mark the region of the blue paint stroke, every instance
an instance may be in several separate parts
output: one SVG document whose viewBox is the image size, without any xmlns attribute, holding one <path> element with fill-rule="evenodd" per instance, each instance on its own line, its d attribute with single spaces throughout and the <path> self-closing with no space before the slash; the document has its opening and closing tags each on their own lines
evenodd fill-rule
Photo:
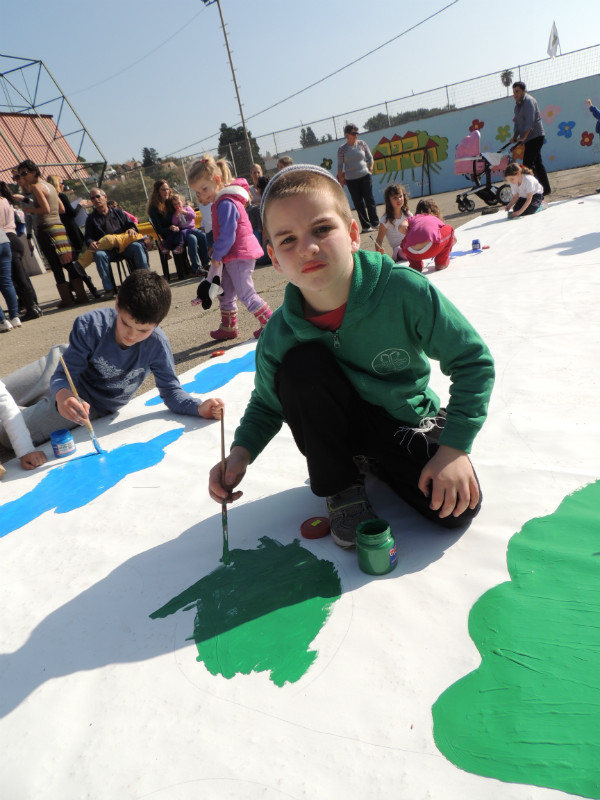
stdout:
<svg viewBox="0 0 600 800">
<path fill-rule="evenodd" d="M 58 467 L 53 468 L 32 490 L 16 500 L 0 505 L 0 538 L 32 521 L 45 512 L 55 509 L 55 513 L 65 513 L 84 506 L 114 486 L 127 475 L 155 465 L 163 459 L 166 447 L 182 435 L 183 427 L 160 435 L 148 441 L 124 445 L 112 451 L 104 451 L 102 455 L 92 454 L 86 457 L 73 459 Z"/>
<path fill-rule="evenodd" d="M 243 372 L 253 372 L 255 368 L 255 351 L 253 350 L 243 356 L 224 363 L 212 364 L 198 372 L 191 382 L 182 385 L 186 391 L 202 394 L 213 391 L 223 386 L 239 374 Z M 145 406 L 159 405 L 162 401 L 160 396 L 156 396 L 146 401 Z"/>
<path fill-rule="evenodd" d="M 470 249 L 468 250 L 453 250 L 451 253 L 451 259 L 455 257 L 460 257 L 470 255 L 481 255 L 483 251 L 481 250 L 474 250 Z"/>
</svg>

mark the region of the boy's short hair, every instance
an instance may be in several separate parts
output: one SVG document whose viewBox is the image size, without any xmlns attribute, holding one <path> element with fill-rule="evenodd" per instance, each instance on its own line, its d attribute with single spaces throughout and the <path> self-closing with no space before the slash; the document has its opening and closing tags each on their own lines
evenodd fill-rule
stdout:
<svg viewBox="0 0 600 800">
<path fill-rule="evenodd" d="M 261 214 L 263 222 L 263 228 L 268 232 L 267 213 L 269 205 L 275 200 L 316 193 L 330 194 L 334 199 L 337 211 L 345 223 L 350 226 L 353 218 L 347 197 L 342 187 L 333 175 L 323 168 L 309 164 L 299 164 L 287 167 L 272 177 L 263 193 L 261 203 Z"/>
<path fill-rule="evenodd" d="M 171 290 L 164 278 L 149 270 L 141 269 L 135 271 L 124 280 L 119 289 L 117 299 L 119 309 L 126 311 L 138 322 L 144 324 L 153 324 L 158 325 L 167 316 L 171 303 Z"/>
<path fill-rule="evenodd" d="M 293 164 L 293 159 L 289 156 L 283 156 L 279 158 L 278 157 L 277 165 L 279 169 L 282 169 Z"/>
</svg>

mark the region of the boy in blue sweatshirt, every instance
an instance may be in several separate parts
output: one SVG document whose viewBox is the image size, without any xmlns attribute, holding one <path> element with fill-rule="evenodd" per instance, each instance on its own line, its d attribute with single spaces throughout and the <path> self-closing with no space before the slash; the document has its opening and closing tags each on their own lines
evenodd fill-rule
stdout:
<svg viewBox="0 0 600 800">
<path fill-rule="evenodd" d="M 481 505 L 479 484 L 468 456 L 473 441 L 485 419 L 494 377 L 493 358 L 475 329 L 426 277 L 408 267 L 398 266 L 386 255 L 360 251 L 360 234 L 341 186 L 329 172 L 313 165 L 293 165 L 276 174 L 263 195 L 261 210 L 273 267 L 289 279 L 283 305 L 272 315 L 257 346 L 255 387 L 232 444 L 222 486 L 219 464 L 210 471 L 209 494 L 218 502 L 236 500 L 242 493 L 235 490 L 249 466 L 286 420 L 302 453 L 306 456 L 312 492 L 327 499 L 332 539 L 343 548 L 355 545 L 357 524 L 375 516 L 364 487 L 364 463 L 422 515 L 449 529 L 466 525 L 478 512 Z M 429 386 L 430 358 L 436 359 L 452 382 L 448 407 L 441 410 L 439 398 Z"/>
<path fill-rule="evenodd" d="M 158 325 L 168 314 L 171 302 L 171 291 L 165 280 L 153 271 L 137 270 L 122 283 L 114 308 L 103 308 L 87 312 L 76 318 L 69 339 L 69 346 L 59 345 L 52 348 L 49 355 L 7 376 L 3 381 L 20 408 L 35 445 L 47 441 L 54 430 L 85 424 L 87 415 L 92 419 L 116 412 L 132 398 L 149 372 L 153 373 L 160 396 L 172 412 L 211 419 L 220 419 L 224 403 L 219 398 L 209 398 L 199 403 L 183 389 L 176 375 L 169 341 Z M 82 402 L 77 402 L 59 359 L 61 352 Z M 0 425 L 0 442 L 5 445 L 5 433 Z"/>
</svg>

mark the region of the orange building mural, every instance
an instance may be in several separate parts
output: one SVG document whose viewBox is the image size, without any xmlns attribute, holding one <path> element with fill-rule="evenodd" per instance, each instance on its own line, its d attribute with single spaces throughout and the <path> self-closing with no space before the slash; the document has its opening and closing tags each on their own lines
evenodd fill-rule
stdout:
<svg viewBox="0 0 600 800">
<path fill-rule="evenodd" d="M 411 179 L 415 179 L 415 170 L 421 171 L 424 167 L 435 172 L 440 170 L 438 163 L 444 161 L 448 158 L 447 152 L 448 138 L 431 135 L 425 131 L 408 131 L 402 136 L 395 134 L 389 140 L 386 136 L 380 140 L 372 151 L 374 160 L 373 175 L 381 176 L 381 183 L 387 177 L 387 181 L 394 180 L 400 175 L 401 179 L 405 180 L 405 173 L 410 172 Z"/>
</svg>

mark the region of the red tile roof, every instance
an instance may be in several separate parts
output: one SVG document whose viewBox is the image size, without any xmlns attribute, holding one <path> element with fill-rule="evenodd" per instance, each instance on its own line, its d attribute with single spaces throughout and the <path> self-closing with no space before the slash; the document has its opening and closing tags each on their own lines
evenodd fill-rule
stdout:
<svg viewBox="0 0 600 800">
<path fill-rule="evenodd" d="M 84 167 L 68 166 L 77 164 L 77 156 L 55 124 L 51 115 L 41 115 L 21 113 L 0 113 L 0 179 L 6 180 L 8 173 L 20 162 L 28 158 L 41 166 L 43 176 L 54 174 L 64 178 L 72 177 L 76 169 L 78 176 L 85 178 L 89 175 Z"/>
</svg>

